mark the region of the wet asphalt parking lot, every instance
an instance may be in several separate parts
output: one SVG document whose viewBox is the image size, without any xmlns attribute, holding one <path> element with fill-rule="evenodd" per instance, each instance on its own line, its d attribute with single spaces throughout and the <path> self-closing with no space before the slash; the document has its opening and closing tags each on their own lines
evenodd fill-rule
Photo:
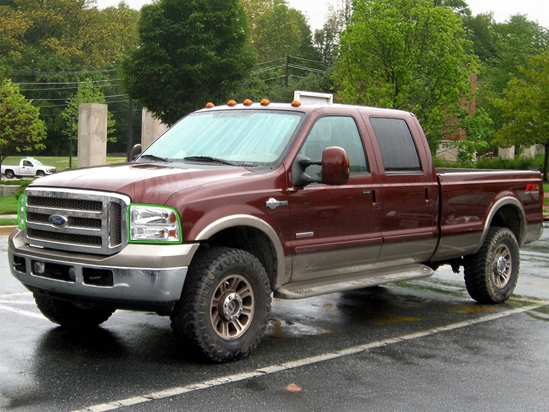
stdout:
<svg viewBox="0 0 549 412">
<path fill-rule="evenodd" d="M 9 273 L 7 258 L 7 237 L 0 237 L 0 410 L 17 411 L 265 411 L 547 411 L 549 407 L 549 230 L 547 226 L 543 239 L 522 249 L 519 283 L 514 296 L 503 305 L 478 305 L 468 297 L 461 275 L 454 275 L 447 266 L 438 270 L 434 277 L 410 282 L 295 301 L 274 300 L 269 330 L 259 347 L 249 359 L 229 364 L 202 364 L 187 356 L 175 343 L 168 319 L 155 314 L 118 311 L 99 329 L 84 333 L 67 332 L 46 320 L 35 307 L 32 296 Z"/>
</svg>

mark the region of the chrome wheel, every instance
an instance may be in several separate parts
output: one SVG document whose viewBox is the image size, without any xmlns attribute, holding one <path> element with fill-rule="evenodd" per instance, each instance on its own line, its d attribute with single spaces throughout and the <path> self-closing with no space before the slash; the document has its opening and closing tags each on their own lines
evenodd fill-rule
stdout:
<svg viewBox="0 0 549 412">
<path fill-rule="evenodd" d="M 210 318 L 214 331 L 222 338 L 228 340 L 236 339 L 243 335 L 248 329 L 253 319 L 255 310 L 253 288 L 245 277 L 238 275 L 229 275 L 222 280 L 218 285 L 213 295 L 210 306 Z"/>
<path fill-rule="evenodd" d="M 215 362 L 227 362 L 245 358 L 251 354 L 260 341 L 267 327 L 271 303 L 271 290 L 268 276 L 263 266 L 255 256 L 243 250 L 223 247 L 213 247 L 198 251 L 189 269 L 182 295 L 171 314 L 171 324 L 175 334 L 187 352 L 201 356 Z"/>
<path fill-rule="evenodd" d="M 501 303 L 506 301 L 514 291 L 518 279 L 520 259 L 518 242 L 513 232 L 507 228 L 497 227 L 491 227 L 486 236 L 484 243 L 477 253 L 464 258 L 465 280 L 467 289 L 471 297 L 481 303 Z"/>
<path fill-rule="evenodd" d="M 501 288 L 505 287 L 508 283 L 511 276 L 512 264 L 512 260 L 511 253 L 509 249 L 505 244 L 499 245 L 494 254 L 494 265 L 493 272 L 494 282 L 495 286 Z"/>
</svg>

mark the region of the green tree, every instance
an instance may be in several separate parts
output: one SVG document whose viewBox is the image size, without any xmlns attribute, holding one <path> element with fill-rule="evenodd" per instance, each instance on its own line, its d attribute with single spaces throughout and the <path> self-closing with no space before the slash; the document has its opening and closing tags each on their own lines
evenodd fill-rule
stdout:
<svg viewBox="0 0 549 412">
<path fill-rule="evenodd" d="M 352 0 L 340 0 L 338 6 L 330 5 L 328 9 L 327 18 L 321 30 L 316 30 L 314 34 L 314 45 L 320 55 L 323 62 L 331 67 L 339 59 L 339 45 L 341 33 L 345 30 L 351 19 L 352 13 Z"/>
<path fill-rule="evenodd" d="M 126 87 L 130 96 L 138 100 L 165 123 L 172 124 L 187 113 L 204 106 L 208 101 L 226 101 L 233 91 L 251 70 L 254 62 L 254 57 L 247 40 L 248 25 L 244 11 L 239 0 L 160 0 L 157 2 L 143 7 L 139 27 L 140 45 L 123 64 L 123 76 Z"/>
<path fill-rule="evenodd" d="M 549 48 L 549 32 L 537 23 L 529 20 L 523 15 L 513 15 L 508 22 L 493 25 L 497 37 L 495 46 L 496 48 L 496 56 L 491 63 L 489 71 L 490 78 L 490 82 L 493 86 L 496 93 L 501 93 L 506 86 L 509 80 L 519 74 L 520 68 L 526 65 L 530 58 L 539 54 Z"/>
<path fill-rule="evenodd" d="M 17 60 L 20 56 L 25 44 L 25 35 L 27 31 L 32 25 L 32 20 L 21 11 L 13 9 L 7 6 L 0 6 L 0 59 L 10 63 Z"/>
<path fill-rule="evenodd" d="M 7 67 L 12 81 L 21 85 L 20 91 L 41 110 L 41 117 L 46 123 L 48 132 L 46 153 L 53 155 L 67 155 L 66 138 L 62 131 L 64 124 L 60 114 L 64 107 L 62 103 L 76 94 L 77 84 L 84 78 L 89 77 L 95 80 L 113 80 L 101 84 L 110 109 L 116 104 L 112 111 L 117 118 L 118 137 L 125 136 L 128 113 L 127 97 L 123 97 L 122 85 L 115 80 L 117 75 L 115 71 L 123 57 L 138 44 L 137 25 L 140 13 L 121 2 L 118 6 L 99 10 L 94 0 L 12 0 L 0 9 L 0 67 Z M 10 55 L 5 52 L 6 48 L 13 51 Z"/>
<path fill-rule="evenodd" d="M 481 64 L 490 65 L 497 56 L 497 46 L 498 36 L 495 27 L 496 23 L 493 19 L 493 14 L 489 13 L 490 14 L 479 14 L 475 16 L 471 16 L 464 18 L 464 26 L 466 30 L 467 37 L 473 42 L 473 51 L 478 57 Z"/>
<path fill-rule="evenodd" d="M 548 181 L 549 149 L 549 50 L 530 59 L 525 67 L 521 67 L 519 76 L 515 76 L 509 81 L 508 86 L 504 91 L 504 97 L 495 100 L 495 104 L 503 113 L 504 124 L 497 133 L 495 143 L 504 147 L 519 145 L 525 147 L 540 144 L 544 146 L 545 152 L 543 174 L 544 180 Z"/>
<path fill-rule="evenodd" d="M 62 131 L 69 139 L 73 139 L 78 133 L 78 127 L 79 105 L 86 103 L 93 103 L 106 104 L 106 102 L 103 91 L 99 87 L 95 86 L 92 80 L 89 78 L 79 84 L 77 92 L 74 96 L 67 101 L 67 107 L 62 111 L 61 116 L 64 122 L 64 126 Z M 107 118 L 107 134 L 110 135 L 115 132 L 115 121 L 111 113 L 108 111 Z M 112 142 L 116 142 L 116 138 L 110 136 L 107 141 Z"/>
<path fill-rule="evenodd" d="M 46 136 L 46 129 L 43 121 L 39 119 L 39 110 L 21 94 L 17 85 L 12 84 L 11 81 L 2 81 L 0 84 L 0 165 L 6 157 L 16 154 L 33 150 L 42 150 L 46 147 L 41 143 Z"/>
<path fill-rule="evenodd" d="M 454 11 L 458 15 L 464 18 L 471 16 L 471 11 L 468 4 L 463 0 L 434 0 L 432 5 L 439 6 L 444 6 L 448 7 Z"/>
<path fill-rule="evenodd" d="M 433 5 L 433 0 L 354 0 L 353 5 L 354 12 L 351 22 L 341 37 L 341 59 L 336 70 L 336 78 L 341 85 L 340 99 L 346 102 L 407 110 L 415 113 L 422 123 L 432 151 L 436 150 L 445 133 L 450 133 L 461 126 L 456 120 L 468 116 L 467 102 L 471 97 L 470 77 L 476 69 L 476 58 L 470 51 L 472 45 L 466 40 L 461 19 L 450 7 Z"/>
<path fill-rule="evenodd" d="M 254 49 L 260 62 L 283 58 L 287 55 L 292 55 L 300 57 L 318 60 L 319 56 L 312 43 L 312 34 L 305 17 L 301 12 L 288 6 L 285 0 L 272 0 L 270 6 L 261 1 L 262 8 L 261 12 L 253 11 L 251 15 L 255 19 L 251 21 L 251 38 Z M 248 11 L 252 8 L 249 6 L 258 0 L 244 0 L 244 3 L 248 3 Z"/>
<path fill-rule="evenodd" d="M 494 127 L 496 131 L 503 127 L 505 119 L 500 107 L 493 103 L 501 97 L 511 78 L 520 76 L 520 68 L 526 66 L 529 59 L 549 49 L 549 32 L 537 23 L 529 20 L 523 15 L 514 15 L 505 23 L 485 22 L 489 25 L 484 29 L 482 48 L 480 48 L 479 43 L 475 40 L 475 48 L 477 52 L 482 51 L 481 57 L 483 62 L 479 75 L 479 85 L 478 102 L 479 106 L 485 109 L 494 123 Z"/>
</svg>

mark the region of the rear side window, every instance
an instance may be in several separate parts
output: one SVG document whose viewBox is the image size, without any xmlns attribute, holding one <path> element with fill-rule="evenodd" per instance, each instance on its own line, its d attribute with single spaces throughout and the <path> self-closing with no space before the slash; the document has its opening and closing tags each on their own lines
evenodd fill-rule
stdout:
<svg viewBox="0 0 549 412">
<path fill-rule="evenodd" d="M 369 118 L 381 152 L 384 168 L 386 172 L 417 172 L 422 170 L 416 146 L 407 124 L 405 120 L 393 118 Z"/>
</svg>

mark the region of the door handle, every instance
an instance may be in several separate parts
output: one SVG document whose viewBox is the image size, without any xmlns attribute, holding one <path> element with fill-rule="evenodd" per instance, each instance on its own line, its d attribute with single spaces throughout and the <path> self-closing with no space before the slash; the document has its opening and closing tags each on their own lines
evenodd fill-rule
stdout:
<svg viewBox="0 0 549 412">
<path fill-rule="evenodd" d="M 371 195 L 372 201 L 373 204 L 377 204 L 376 190 L 374 189 L 370 189 L 372 190 L 363 190 L 362 193 L 364 195 Z"/>
</svg>

